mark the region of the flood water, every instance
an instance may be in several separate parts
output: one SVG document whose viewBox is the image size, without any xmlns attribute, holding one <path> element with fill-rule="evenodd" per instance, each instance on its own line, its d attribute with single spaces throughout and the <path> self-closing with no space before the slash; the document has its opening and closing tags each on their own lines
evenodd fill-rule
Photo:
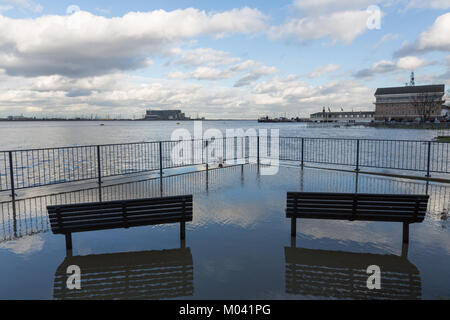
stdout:
<svg viewBox="0 0 450 320">
<path fill-rule="evenodd" d="M 109 298 L 170 299 L 349 299 L 373 298 L 394 299 L 450 299 L 450 224 L 447 216 L 450 203 L 450 185 L 402 179 L 308 168 L 302 170 L 297 166 L 282 166 L 276 176 L 261 176 L 255 165 L 242 165 L 213 170 L 193 172 L 164 178 L 162 195 L 193 194 L 193 221 L 186 224 L 186 242 L 180 244 L 178 224 L 77 233 L 73 234 L 73 255 L 66 256 L 64 236 L 52 234 L 48 224 L 46 206 L 50 204 L 98 201 L 98 190 L 94 185 L 90 188 L 31 197 L 24 196 L 16 202 L 16 220 L 14 221 L 10 202 L 1 202 L 0 241 L 0 299 L 66 299 L 74 298 L 97 299 Z M 430 194 L 425 222 L 411 224 L 409 246 L 402 246 L 402 224 L 394 222 L 362 222 L 298 219 L 295 241 L 290 238 L 290 223 L 285 214 L 287 191 Z M 129 199 L 161 196 L 159 179 L 147 179 L 102 187 L 103 200 Z M 65 288 L 66 271 L 68 265 L 79 265 L 82 273 L 81 290 L 70 291 Z M 376 291 L 366 289 L 367 267 L 375 264 L 381 267 L 381 289 Z M 136 136 L 136 132 L 130 132 L 129 140 Z"/>
</svg>

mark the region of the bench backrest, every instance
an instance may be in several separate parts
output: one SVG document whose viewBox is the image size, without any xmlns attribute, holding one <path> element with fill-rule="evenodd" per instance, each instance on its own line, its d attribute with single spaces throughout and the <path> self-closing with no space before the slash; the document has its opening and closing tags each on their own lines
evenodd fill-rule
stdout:
<svg viewBox="0 0 450 320">
<path fill-rule="evenodd" d="M 53 205 L 47 207 L 52 230 L 56 234 L 64 234 L 74 232 L 119 228 L 124 228 L 147 225 L 192 221 L 192 195 L 185 195 L 181 196 L 176 196 L 156 198 L 114 201 L 61 205 Z"/>
<path fill-rule="evenodd" d="M 286 217 L 291 218 L 337 219 L 377 221 L 422 222 L 426 213 L 429 195 L 380 194 L 331 193 L 302 192 L 287 192 L 287 202 Z"/>
</svg>

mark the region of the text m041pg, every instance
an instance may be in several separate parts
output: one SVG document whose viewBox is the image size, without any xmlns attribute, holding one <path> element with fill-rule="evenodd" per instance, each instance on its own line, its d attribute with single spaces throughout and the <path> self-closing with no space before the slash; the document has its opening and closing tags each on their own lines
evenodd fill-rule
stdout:
<svg viewBox="0 0 450 320">
<path fill-rule="evenodd" d="M 231 315 L 248 314 L 252 315 L 252 314 L 256 315 L 259 314 L 270 315 L 270 305 L 224 305 L 224 314 L 227 315 Z"/>
</svg>

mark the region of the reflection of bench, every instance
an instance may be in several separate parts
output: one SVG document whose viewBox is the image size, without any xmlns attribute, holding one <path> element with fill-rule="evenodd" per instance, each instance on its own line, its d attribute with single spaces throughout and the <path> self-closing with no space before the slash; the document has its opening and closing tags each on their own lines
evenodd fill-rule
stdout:
<svg viewBox="0 0 450 320">
<path fill-rule="evenodd" d="M 285 247 L 285 254 L 286 268 L 285 272 L 286 290 L 287 294 L 307 295 L 345 299 L 419 299 L 421 295 L 421 279 L 418 269 L 405 258 L 394 255 L 388 255 L 305 249 L 289 247 Z M 368 290 L 367 285 L 368 276 L 367 267 L 371 265 L 378 265 L 381 270 L 381 289 Z"/>
<path fill-rule="evenodd" d="M 429 195 L 364 194 L 348 193 L 324 193 L 302 192 L 287 192 L 287 202 L 286 217 L 291 219 L 291 235 L 296 236 L 296 218 L 328 219 L 376 221 L 382 221 L 403 222 L 403 242 L 408 242 L 409 236 L 409 223 L 423 222 L 426 212 Z"/>
<path fill-rule="evenodd" d="M 177 196 L 158 198 L 127 200 L 104 202 L 47 206 L 52 230 L 54 234 L 64 234 L 66 237 L 66 246 L 67 250 L 72 250 L 72 242 L 71 233 L 98 230 L 121 228 L 159 224 L 174 223 L 180 222 L 180 236 L 182 240 L 185 238 L 185 221 L 192 221 L 192 195 L 186 195 L 182 196 Z"/>
<path fill-rule="evenodd" d="M 56 270 L 54 282 L 54 299 L 155 299 L 180 297 L 193 295 L 193 262 L 190 248 L 153 251 L 131 252 L 81 256 L 68 256 Z M 68 290 L 66 283 L 68 278 L 67 269 L 71 265 L 76 265 L 80 267 L 81 273 L 81 289 Z"/>
</svg>

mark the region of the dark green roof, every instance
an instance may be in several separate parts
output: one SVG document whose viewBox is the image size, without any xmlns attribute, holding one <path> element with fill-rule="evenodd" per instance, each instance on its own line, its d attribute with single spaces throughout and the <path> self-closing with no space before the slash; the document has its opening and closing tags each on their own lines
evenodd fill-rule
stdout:
<svg viewBox="0 0 450 320">
<path fill-rule="evenodd" d="M 435 92 L 444 93 L 445 89 L 445 85 L 444 84 L 441 84 L 437 85 L 432 85 L 412 86 L 394 87 L 382 88 L 378 88 L 375 93 L 375 95 L 396 94 L 419 93 L 424 93 Z"/>
</svg>

